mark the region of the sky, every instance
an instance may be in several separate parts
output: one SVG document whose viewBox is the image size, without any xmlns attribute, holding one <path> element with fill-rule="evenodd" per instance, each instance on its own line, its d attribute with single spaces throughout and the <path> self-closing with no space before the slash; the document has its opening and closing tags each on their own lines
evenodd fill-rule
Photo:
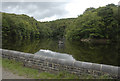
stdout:
<svg viewBox="0 0 120 81">
<path fill-rule="evenodd" d="M 19 2 L 17 1 L 13 2 L 15 1 L 6 1 L 2 2 L 2 12 L 10 13 L 21 14 L 25 14 L 31 17 L 33 17 L 37 20 L 42 22 L 45 21 L 50 21 L 58 19 L 67 18 L 74 18 L 81 14 L 88 8 L 92 7 L 96 8 L 107 5 L 108 4 L 115 3 L 113 4 L 118 5 L 119 0 L 66 0 L 62 1 L 64 0 L 54 1 L 55 0 L 51 1 L 45 0 L 46 1 L 41 1 L 37 2 L 36 0 L 26 1 L 22 0 L 22 1 L 19 0 Z"/>
</svg>

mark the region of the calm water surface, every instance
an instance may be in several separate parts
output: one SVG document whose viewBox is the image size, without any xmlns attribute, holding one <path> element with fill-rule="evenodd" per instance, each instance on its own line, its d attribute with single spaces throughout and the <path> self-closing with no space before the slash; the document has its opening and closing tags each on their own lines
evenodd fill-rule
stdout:
<svg viewBox="0 0 120 81">
<path fill-rule="evenodd" d="M 2 47 L 2 48 L 7 49 L 20 51 L 30 53 L 37 54 L 41 54 L 45 56 L 60 58 L 64 59 L 75 60 L 83 61 L 96 63 L 105 64 L 118 66 L 118 50 L 120 47 L 119 45 L 115 43 L 107 44 L 101 44 L 89 43 L 85 43 L 78 41 L 65 41 L 64 44 L 58 44 L 58 40 L 52 39 L 46 39 L 32 40 L 28 39 L 30 40 L 3 40 Z"/>
</svg>

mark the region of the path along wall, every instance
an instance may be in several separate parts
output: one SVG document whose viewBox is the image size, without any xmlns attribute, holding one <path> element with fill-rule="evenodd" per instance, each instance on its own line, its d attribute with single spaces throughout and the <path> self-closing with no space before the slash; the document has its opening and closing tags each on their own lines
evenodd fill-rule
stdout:
<svg viewBox="0 0 120 81">
<path fill-rule="evenodd" d="M 1 52 L 2 50 L 2 58 L 6 58 L 11 59 L 18 61 L 23 62 L 24 66 L 26 66 L 32 68 L 38 69 L 39 71 L 52 72 L 57 72 L 64 71 L 75 74 L 79 75 L 83 74 L 87 74 L 90 75 L 88 74 L 95 76 L 99 76 L 105 74 L 107 74 L 115 78 L 119 78 L 120 76 L 119 71 L 119 67 L 107 65 L 101 64 L 91 63 L 87 62 L 75 61 L 70 61 L 64 60 L 53 58 L 52 58 L 41 56 L 36 55 L 28 53 L 21 52 L 10 50 L 0 49 Z"/>
</svg>

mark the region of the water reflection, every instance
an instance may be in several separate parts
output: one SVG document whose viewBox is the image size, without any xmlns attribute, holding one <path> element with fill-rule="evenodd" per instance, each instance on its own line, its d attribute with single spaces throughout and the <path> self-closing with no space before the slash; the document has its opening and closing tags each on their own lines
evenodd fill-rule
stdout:
<svg viewBox="0 0 120 81">
<path fill-rule="evenodd" d="M 65 44 L 63 43 L 58 43 L 58 49 L 62 51 L 60 52 L 64 52 L 65 46 Z"/>
<path fill-rule="evenodd" d="M 2 46 L 4 49 L 8 49 L 20 51 L 25 52 L 31 53 L 35 53 L 39 51 L 41 49 L 48 50 L 52 50 L 50 51 L 56 52 L 68 54 L 72 55 L 76 60 L 89 62 L 98 63 L 113 65 L 118 65 L 118 58 L 119 60 L 118 54 L 118 50 L 120 47 L 117 43 L 105 44 L 101 44 L 85 43 L 77 41 L 64 41 L 64 44 L 59 45 L 58 40 L 52 39 L 40 39 L 38 40 L 3 40 Z"/>
<path fill-rule="evenodd" d="M 73 55 L 66 54 L 64 53 L 54 52 L 50 50 L 44 50 L 42 49 L 40 50 L 34 54 L 37 55 L 48 57 L 60 59 L 69 60 L 69 61 L 74 60 L 72 61 L 76 60 L 71 56 Z"/>
</svg>

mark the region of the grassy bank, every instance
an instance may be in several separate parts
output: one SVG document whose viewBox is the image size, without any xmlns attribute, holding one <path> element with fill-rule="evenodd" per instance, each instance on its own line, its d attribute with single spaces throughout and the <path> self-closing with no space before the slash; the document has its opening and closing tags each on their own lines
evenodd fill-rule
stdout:
<svg viewBox="0 0 120 81">
<path fill-rule="evenodd" d="M 82 75 L 78 77 L 78 76 L 71 74 L 70 74 L 66 72 L 60 72 L 57 74 L 53 74 L 45 72 L 39 72 L 38 70 L 30 68 L 24 67 L 22 63 L 21 62 L 17 62 L 13 60 L 3 59 L 2 60 L 2 64 L 3 68 L 7 69 L 8 70 L 9 70 L 15 74 L 18 74 L 20 76 L 25 76 L 26 78 L 41 79 L 82 79 L 80 78 L 85 79 L 92 79 L 96 78 L 90 75 Z M 107 76 L 109 75 L 104 75 L 97 78 L 102 79 L 109 79 L 111 78 Z"/>
</svg>

